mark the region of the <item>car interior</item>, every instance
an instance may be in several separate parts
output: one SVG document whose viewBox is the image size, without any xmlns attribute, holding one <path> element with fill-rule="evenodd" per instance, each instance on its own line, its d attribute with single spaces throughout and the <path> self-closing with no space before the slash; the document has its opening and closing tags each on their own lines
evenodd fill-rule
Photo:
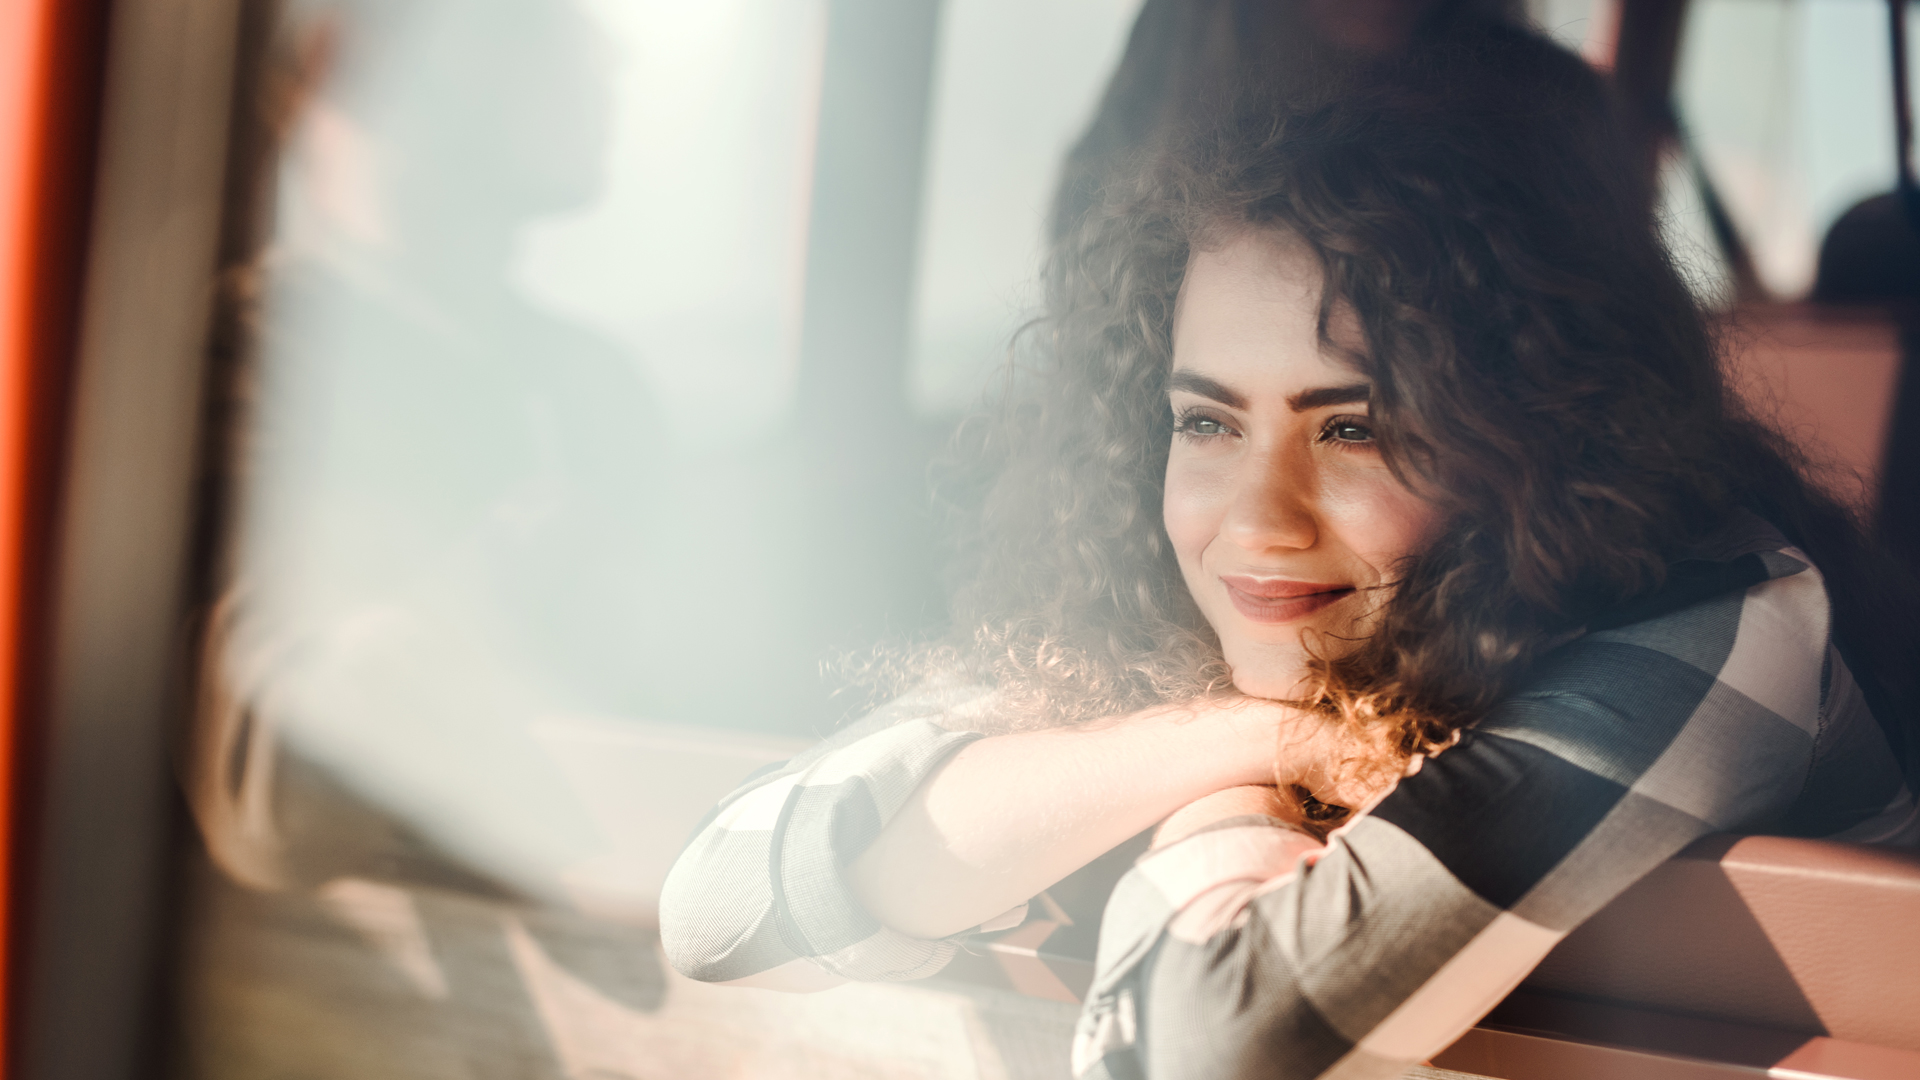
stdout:
<svg viewBox="0 0 1920 1080">
<path fill-rule="evenodd" d="M 1109 890 L 1139 850 L 1120 848 L 1036 899 L 1034 913 L 925 981 L 794 995 L 694 983 L 662 961 L 657 907 L 668 868 L 717 799 L 872 707 L 873 643 L 920 640 L 943 626 L 952 508 L 929 494 L 988 387 L 1022 362 L 1047 240 L 1103 175 L 1217 80 L 1293 57 L 1289 26 L 1423 27 L 1433 10 L 1524 25 L 1578 54 L 1609 82 L 1654 213 L 1713 324 L 1733 386 L 1792 437 L 1907 565 L 1920 569 L 1920 197 L 1912 163 L 1913 26 L 1905 0 L 1388 0 L 1351 7 L 1301 0 L 23 0 L 0 7 L 0 250 L 0 626 L 5 748 L 5 1076 L 23 1079 L 1067 1078 L 1066 1031 L 1091 981 L 1098 928 L 1067 916 L 1066 890 Z M 1521 1080 L 1920 1077 L 1920 851 L 1870 838 L 1717 835 L 1690 846 L 1581 926 L 1464 1037 L 1410 1075 Z"/>
</svg>

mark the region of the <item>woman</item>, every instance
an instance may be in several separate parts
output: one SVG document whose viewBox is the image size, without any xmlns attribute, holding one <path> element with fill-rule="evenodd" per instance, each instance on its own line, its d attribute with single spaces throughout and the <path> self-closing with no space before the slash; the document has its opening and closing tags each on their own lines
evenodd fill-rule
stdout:
<svg viewBox="0 0 1920 1080">
<path fill-rule="evenodd" d="M 937 970 L 969 932 L 1017 922 L 1025 900 L 1158 822 L 1152 848 L 1112 891 L 1073 1057 L 1083 1077 L 1391 1076 L 1442 1048 L 1501 999 L 1566 932 L 1694 838 L 1718 830 L 1914 841 L 1913 775 L 1911 586 L 1726 391 L 1700 318 L 1602 140 L 1563 121 L 1596 113 L 1598 88 L 1573 58 L 1491 43 L 1429 49 L 1312 101 L 1243 109 L 1107 198 L 1054 261 L 1043 355 L 977 444 L 997 470 L 983 503 L 971 580 L 955 607 L 971 637 L 929 657 L 920 690 L 728 798 L 680 859 L 662 901 L 663 937 L 675 966 L 696 977 L 800 989 L 841 979 L 910 978 Z"/>
</svg>

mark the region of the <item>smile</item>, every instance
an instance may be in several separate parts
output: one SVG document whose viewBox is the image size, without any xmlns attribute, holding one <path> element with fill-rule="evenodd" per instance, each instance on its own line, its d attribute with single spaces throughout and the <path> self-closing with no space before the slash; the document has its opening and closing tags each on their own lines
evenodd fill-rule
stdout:
<svg viewBox="0 0 1920 1080">
<path fill-rule="evenodd" d="M 1253 622 L 1284 623 L 1304 618 L 1350 595 L 1356 590 L 1351 586 L 1303 582 L 1280 579 L 1260 579 L 1236 576 L 1220 578 L 1229 599 L 1241 614 Z"/>
</svg>

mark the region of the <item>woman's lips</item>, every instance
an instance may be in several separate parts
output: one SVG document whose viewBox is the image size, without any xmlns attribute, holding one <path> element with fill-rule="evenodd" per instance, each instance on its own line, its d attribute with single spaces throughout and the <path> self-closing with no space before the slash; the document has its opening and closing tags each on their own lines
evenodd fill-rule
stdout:
<svg viewBox="0 0 1920 1080">
<path fill-rule="evenodd" d="M 1240 576 L 1220 577 L 1232 604 L 1248 619 L 1259 622 L 1282 623 L 1304 618 L 1353 593 L 1353 587 L 1348 585 L 1303 582 L 1284 579 L 1262 579 Z"/>
</svg>

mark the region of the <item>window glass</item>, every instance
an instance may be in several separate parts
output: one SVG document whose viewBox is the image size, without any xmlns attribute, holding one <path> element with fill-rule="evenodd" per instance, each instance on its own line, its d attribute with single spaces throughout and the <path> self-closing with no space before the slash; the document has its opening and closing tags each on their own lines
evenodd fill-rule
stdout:
<svg viewBox="0 0 1920 1080">
<path fill-rule="evenodd" d="M 1698 0 L 1689 7 L 1674 91 L 1681 119 L 1750 250 L 1760 282 L 1775 296 L 1798 299 L 1811 289 L 1820 242 L 1835 219 L 1861 199 L 1891 190 L 1896 176 L 1887 5 L 1879 0 Z M 1699 216 L 1698 206 L 1684 195 L 1677 201 L 1681 214 Z M 1909 54 L 1920 45 L 1920 30 L 1909 20 Z M 1685 226 L 1693 236 L 1705 237 L 1697 221 Z"/>
<path fill-rule="evenodd" d="M 586 5 L 614 54 L 604 188 L 592 203 L 527 224 L 512 271 L 527 297 L 543 309 L 592 327 L 624 348 L 654 388 L 667 430 L 687 436 L 709 422 L 699 404 L 717 384 L 728 388 L 727 428 L 732 438 L 745 440 L 769 430 L 790 406 L 794 379 L 812 146 L 825 18 L 824 0 L 716 0 L 694 4 L 654 0 L 593 0 Z"/>
<path fill-rule="evenodd" d="M 977 400 L 993 365 L 1004 360 L 1010 338 L 1038 303 L 1036 282 L 1049 205 L 1065 153 L 1084 129 L 1120 55 L 1141 0 L 1068 0 L 1036 5 L 1007 0 L 952 0 L 942 7 L 915 306 L 910 385 L 914 406 L 928 414 L 958 414 Z"/>
<path fill-rule="evenodd" d="M 312 1067 L 314 1076 L 628 1076 L 643 1065 L 670 1076 L 1062 1075 L 1077 993 L 1041 956 L 962 955 L 949 982 L 784 996 L 688 981 L 661 967 L 653 927 L 665 872 L 702 816 L 743 779 L 812 745 L 866 703 L 834 694 L 836 657 L 939 628 L 944 547 L 928 493 L 929 466 L 1039 303 L 1037 277 L 1062 160 L 1091 118 L 1143 3 L 1139 0 L 283 0 L 247 6 L 267 22 L 251 108 L 265 131 L 257 244 L 229 260 L 227 285 L 244 296 L 235 429 L 195 748 L 226 781 L 220 806 L 195 805 L 212 859 L 189 902 L 183 1075 L 253 1077 Z M 1804 294 L 1820 234 L 1850 203 L 1893 183 L 1884 10 L 1876 0 L 1696 0 L 1675 90 L 1682 119 L 1774 293 Z M 1704 296 L 1732 295 L 1693 172 L 1676 156 L 1664 180 L 1667 223 Z M 1534 21 L 1593 60 L 1611 56 L 1615 0 L 1529 0 Z"/>
<path fill-rule="evenodd" d="M 280 30 L 291 96 L 269 240 L 255 262 L 261 301 L 219 675 L 227 694 L 280 746 L 488 874 L 548 893 L 605 845 L 600 804 L 583 789 L 579 761 L 648 720 L 710 723 L 741 711 L 718 687 L 729 670 L 751 705 L 762 680 L 721 642 L 749 652 L 782 623 L 741 612 L 760 575 L 794 577 L 794 567 L 748 557 L 756 517 L 723 518 L 728 499 L 764 509 L 770 480 L 748 458 L 789 408 L 825 6 L 806 0 L 726 0 L 697 4 L 525 0 L 314 3 L 291 6 Z"/>
<path fill-rule="evenodd" d="M 335 825 L 364 812 L 498 888 L 643 918 L 686 831 L 742 776 L 801 747 L 863 704 L 822 674 L 842 653 L 937 625 L 940 549 L 925 510 L 927 463 L 1001 354 L 1031 293 L 1051 189 L 1121 50 L 1139 0 L 1082 0 L 1031 10 L 993 0 L 941 4 L 932 65 L 879 65 L 913 21 L 841 27 L 855 85 L 883 74 L 932 81 L 928 122 L 854 133 L 913 144 L 868 148 L 896 163 L 921 155 L 901 250 L 918 245 L 917 327 L 882 360 L 908 378 L 909 401 L 857 400 L 821 420 L 800 405 L 809 265 L 867 225 L 820 211 L 823 184 L 895 175 L 855 155 L 822 156 L 831 33 L 825 0 L 487 0 L 298 0 L 263 7 L 261 237 L 228 268 L 250 297 L 230 497 L 200 723 L 235 792 L 212 841 L 222 863 L 281 881 L 305 860 L 345 843 L 344 867 L 366 869 Z M 324 788 L 291 834 L 284 802 Z"/>
<path fill-rule="evenodd" d="M 1613 47 L 1613 33 L 1617 23 L 1617 0 L 1528 0 L 1526 7 L 1530 20 L 1555 41 L 1569 49 L 1593 57 L 1609 55 Z"/>
<path fill-rule="evenodd" d="M 664 967 L 651 928 L 666 870 L 705 812 L 750 773 L 790 757 L 863 705 L 822 676 L 839 651 L 917 633 L 940 618 L 926 466 L 1000 353 L 1029 294 L 1057 168 L 1113 67 L 1139 0 L 1085 0 L 1031 9 L 992 0 L 942 4 L 931 66 L 898 58 L 928 40 L 894 10 L 830 24 L 827 0 L 295 0 L 250 8 L 267 26 L 248 115 L 262 127 L 256 237 L 227 269 L 245 297 L 232 467 L 194 748 L 220 789 L 195 803 L 210 858 L 193 880 L 179 978 L 183 1076 L 628 1076 L 638 1066 L 677 1076 L 1057 1074 L 1074 1007 L 989 989 L 860 986 L 813 997 L 695 984 Z M 908 332 L 907 300 L 868 297 L 832 256 L 912 249 L 918 232 L 919 330 Z M 842 370 L 811 370 L 808 350 L 871 315 L 901 338 Z M 905 177 L 903 236 L 877 237 L 857 197 Z M 917 103 L 876 118 L 869 79 L 912 103 L 935 77 L 931 121 Z M 889 380 L 843 392 L 884 362 Z M 850 399 L 808 405 L 809 384 Z"/>
</svg>

